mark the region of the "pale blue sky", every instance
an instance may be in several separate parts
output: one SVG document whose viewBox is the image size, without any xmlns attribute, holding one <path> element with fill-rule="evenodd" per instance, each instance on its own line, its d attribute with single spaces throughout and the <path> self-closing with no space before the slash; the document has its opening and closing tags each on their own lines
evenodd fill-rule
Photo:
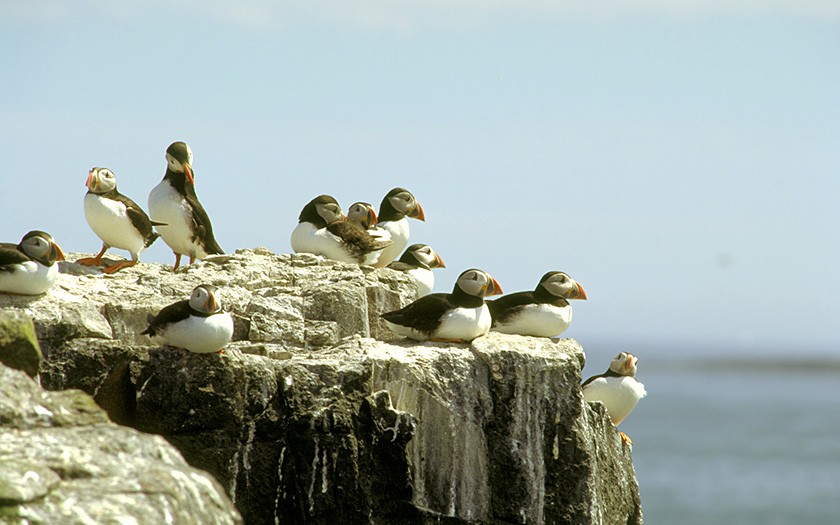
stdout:
<svg viewBox="0 0 840 525">
<path fill-rule="evenodd" d="M 575 2 L 507 1 L 352 2 L 338 8 L 330 2 L 187 1 L 147 2 L 0 2 L 0 138 L 2 181 L 0 239 L 15 242 L 30 228 L 49 230 L 66 251 L 96 251 L 101 244 L 85 222 L 82 205 L 88 168 L 105 165 L 116 173 L 120 190 L 145 206 L 148 193 L 165 174 L 164 148 L 177 139 L 192 145 L 198 191 L 225 250 L 262 245 L 286 253 L 299 209 L 316 194 L 331 193 L 346 207 L 355 200 L 378 201 L 394 185 L 410 188 L 426 210 L 427 223 L 412 222 L 413 241 L 430 243 L 445 259 L 448 269 L 438 272 L 438 291 L 448 291 L 458 273 L 469 266 L 488 269 L 508 291 L 531 289 L 546 270 L 565 270 L 582 283 L 591 300 L 575 303 L 575 321 L 567 333 L 583 342 L 630 341 L 676 347 L 685 342 L 741 348 L 838 346 L 838 210 L 840 151 L 840 2 L 811 0 L 685 2 L 657 0 Z M 144 261 L 172 263 L 173 256 L 161 241 L 141 256 Z"/>
</svg>

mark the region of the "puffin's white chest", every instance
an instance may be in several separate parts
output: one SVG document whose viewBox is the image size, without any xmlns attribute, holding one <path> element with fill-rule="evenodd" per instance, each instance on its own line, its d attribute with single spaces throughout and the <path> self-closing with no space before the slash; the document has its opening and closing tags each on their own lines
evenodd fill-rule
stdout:
<svg viewBox="0 0 840 525">
<path fill-rule="evenodd" d="M 341 239 L 324 228 L 319 228 L 314 224 L 307 222 L 300 222 L 293 231 L 291 237 L 291 245 L 293 250 L 297 253 L 309 253 L 317 255 L 321 255 L 329 259 L 349 263 L 358 263 L 343 247 Z"/>
<path fill-rule="evenodd" d="M 233 321 L 231 315 L 226 312 L 207 317 L 191 316 L 184 320 L 169 325 L 159 334 L 165 342 L 173 347 L 184 348 L 195 353 L 212 353 L 221 350 L 230 342 L 233 332 Z"/>
<path fill-rule="evenodd" d="M 491 330 L 503 333 L 525 335 L 540 337 L 554 337 L 565 331 L 571 323 L 572 317 L 572 308 L 568 305 L 560 307 L 549 304 L 531 304 L 523 307 L 515 314 L 511 316 L 503 322 L 497 322 Z"/>
<path fill-rule="evenodd" d="M 434 275 L 432 270 L 424 268 L 412 268 L 406 272 L 414 281 L 417 287 L 417 299 L 431 293 L 434 286 Z"/>
<path fill-rule="evenodd" d="M 405 217 L 397 221 L 387 221 L 379 223 L 378 226 L 388 232 L 394 243 L 384 248 L 375 265 L 378 267 L 383 267 L 395 260 L 401 255 L 408 243 L 410 232 L 409 220 Z"/>
<path fill-rule="evenodd" d="M 604 404 L 614 425 L 618 425 L 633 410 L 636 405 L 646 394 L 643 384 L 632 377 L 623 376 L 621 377 L 601 377 L 594 380 L 583 388 L 583 393 L 585 401 L 599 401 Z"/>
<path fill-rule="evenodd" d="M 34 261 L 27 261 L 23 263 L 11 265 L 12 271 L 4 271 L 0 272 L 0 292 L 6 292 L 25 295 L 38 295 L 44 293 L 55 283 L 58 278 L 59 270 L 57 262 L 48 267 Z"/>
<path fill-rule="evenodd" d="M 149 194 L 149 209 L 151 220 L 164 223 L 166 226 L 155 226 L 164 242 L 176 253 L 200 259 L 204 259 L 207 255 L 203 248 L 195 239 L 195 234 L 192 229 L 193 224 L 192 217 L 193 212 L 192 208 L 185 198 L 172 187 L 168 180 L 164 179 Z"/>
<path fill-rule="evenodd" d="M 126 206 L 120 202 L 91 193 L 86 193 L 84 201 L 85 217 L 91 228 L 102 241 L 109 246 L 127 250 L 133 254 L 139 254 L 145 247 L 145 241 L 140 233 L 133 225 L 127 214 Z"/>
</svg>

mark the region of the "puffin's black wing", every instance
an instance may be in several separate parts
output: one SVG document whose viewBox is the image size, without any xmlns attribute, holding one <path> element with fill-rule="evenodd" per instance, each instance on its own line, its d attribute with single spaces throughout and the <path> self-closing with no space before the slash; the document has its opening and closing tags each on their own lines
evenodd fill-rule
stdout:
<svg viewBox="0 0 840 525">
<path fill-rule="evenodd" d="M 387 269 L 388 268 L 399 271 L 406 272 L 413 269 L 417 269 L 419 266 L 399 261 L 393 261 L 387 265 Z"/>
<path fill-rule="evenodd" d="M 13 271 L 10 265 L 23 263 L 31 260 L 28 256 L 19 250 L 16 244 L 8 243 L 0 243 L 0 272 L 5 271 Z"/>
<path fill-rule="evenodd" d="M 127 215 L 132 224 L 141 234 L 145 242 L 145 247 L 149 247 L 160 235 L 153 230 L 153 223 L 143 209 L 134 201 L 130 198 L 114 190 L 103 196 L 119 202 L 125 206 Z"/>
<path fill-rule="evenodd" d="M 364 260 L 364 256 L 374 251 L 382 249 L 393 243 L 393 240 L 381 240 L 371 236 L 365 228 L 356 222 L 348 221 L 331 223 L 327 228 L 327 230 L 341 239 L 346 250 L 360 263 Z"/>
<path fill-rule="evenodd" d="M 191 309 L 189 305 L 189 300 L 182 300 L 169 305 L 160 310 L 158 314 L 149 320 L 149 327 L 140 334 L 154 336 L 160 331 L 166 328 L 166 325 L 187 319 L 191 313 Z"/>
<path fill-rule="evenodd" d="M 486 303 L 490 312 L 494 322 L 502 322 L 514 315 L 526 305 L 533 304 L 537 302 L 532 291 L 524 291 L 505 295 L 494 300 L 487 300 Z"/>
<path fill-rule="evenodd" d="M 382 314 L 383 318 L 392 323 L 411 328 L 424 333 L 429 334 L 437 328 L 442 317 L 448 311 L 453 309 L 457 306 L 451 301 L 450 294 L 436 293 L 422 297 L 401 309 Z"/>
<path fill-rule="evenodd" d="M 609 368 L 606 372 L 592 376 L 582 383 L 581 388 L 587 385 L 593 381 L 599 378 L 614 377 L 621 377 L 621 375 L 615 372 L 610 369 Z"/>
<path fill-rule="evenodd" d="M 200 241 L 204 246 L 205 251 L 209 254 L 223 254 L 224 252 L 215 239 L 209 217 L 193 191 L 188 191 L 185 196 L 187 201 L 192 209 L 193 230 L 195 235 L 195 239 Z"/>
</svg>

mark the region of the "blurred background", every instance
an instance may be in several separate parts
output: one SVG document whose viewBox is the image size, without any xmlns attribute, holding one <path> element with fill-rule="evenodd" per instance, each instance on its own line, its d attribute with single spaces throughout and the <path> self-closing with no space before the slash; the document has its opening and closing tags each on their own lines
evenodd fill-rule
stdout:
<svg viewBox="0 0 840 525">
<path fill-rule="evenodd" d="M 448 291 L 460 271 L 471 266 L 488 270 L 508 292 L 533 288 L 546 270 L 565 270 L 583 285 L 590 300 L 574 303 L 575 320 L 565 335 L 579 339 L 588 354 L 584 376 L 602 372 L 620 349 L 639 355 L 639 377 L 650 393 L 621 427 L 634 439 L 634 457 L 648 523 L 830 523 L 840 511 L 840 447 L 834 437 L 840 429 L 840 362 L 837 203 L 840 179 L 840 4 L 829 0 L 591 1 L 359 1 L 350 3 L 195 0 L 0 2 L 0 182 L 0 241 L 17 242 L 28 229 L 47 229 L 67 252 L 97 252 L 101 243 L 83 219 L 84 182 L 91 166 L 106 166 L 116 172 L 119 190 L 142 205 L 165 172 L 164 150 L 173 140 L 186 140 L 193 150 L 197 190 L 225 250 L 260 246 L 289 253 L 289 237 L 303 204 L 320 193 L 333 194 L 346 208 L 357 199 L 377 203 L 395 185 L 411 189 L 426 211 L 427 223 L 412 221 L 412 241 L 429 243 L 448 265 L 437 273 L 437 291 Z M 160 240 L 140 260 L 172 264 L 174 257 Z"/>
</svg>

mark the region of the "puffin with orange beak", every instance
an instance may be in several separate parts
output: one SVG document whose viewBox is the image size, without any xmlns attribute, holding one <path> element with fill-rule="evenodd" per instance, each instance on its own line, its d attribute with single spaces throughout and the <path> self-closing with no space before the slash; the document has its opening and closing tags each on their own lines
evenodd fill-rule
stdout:
<svg viewBox="0 0 840 525">
<path fill-rule="evenodd" d="M 493 324 L 491 330 L 503 333 L 542 337 L 554 337 L 564 332 L 572 321 L 572 309 L 568 301 L 576 299 L 585 300 L 587 296 L 582 286 L 564 272 L 550 271 L 543 276 L 534 291 L 526 291 L 509 294 L 492 301 L 488 301 L 488 307 L 493 318 Z"/>
<path fill-rule="evenodd" d="M 189 299 L 176 302 L 165 307 L 155 316 L 150 316 L 149 327 L 140 334 L 161 338 L 165 344 L 178 348 L 182 348 L 194 353 L 209 353 L 220 352 L 231 341 L 233 332 L 233 320 L 230 313 L 224 311 L 217 296 L 218 288 L 212 285 L 199 285 L 193 291 Z"/>
<path fill-rule="evenodd" d="M 36 229 L 27 233 L 18 244 L 8 243 L 0 243 L 0 293 L 4 293 L 24 295 L 38 295 L 44 293 L 54 284 L 58 277 L 59 269 L 57 262 L 65 260 L 64 253 L 54 240 L 50 234 Z"/>
<path fill-rule="evenodd" d="M 641 399 L 647 395 L 644 385 L 635 379 L 637 368 L 638 358 L 628 352 L 620 352 L 612 361 L 607 371 L 589 378 L 582 385 L 583 398 L 588 402 L 593 402 L 597 401 L 603 403 L 613 424 L 617 426 L 627 417 Z M 624 443 L 632 445 L 632 441 L 623 432 L 619 432 L 621 438 Z"/>
<path fill-rule="evenodd" d="M 123 261 L 104 268 L 103 273 L 112 274 L 124 268 L 136 265 L 139 261 L 139 254 L 148 247 L 158 238 L 159 234 L 154 231 L 153 226 L 166 226 L 162 223 L 152 222 L 138 204 L 118 191 L 115 174 L 108 168 L 95 167 L 90 170 L 86 183 L 88 191 L 84 199 L 85 218 L 90 226 L 103 243 L 101 251 L 94 257 L 80 259 L 74 262 L 89 266 L 99 266 L 103 256 L 109 247 L 128 250 L 131 256 L 131 261 Z"/>
<path fill-rule="evenodd" d="M 210 219 L 197 197 L 194 184 L 194 173 L 192 167 L 192 151 L 186 143 L 178 141 L 171 144 L 166 150 L 167 170 L 163 179 L 150 193 L 148 202 L 151 218 L 163 224 L 156 227 L 163 240 L 173 251 L 175 258 L 174 270 L 179 269 L 181 256 L 188 256 L 190 265 L 197 259 L 203 259 L 210 255 L 224 253 L 214 237 Z"/>
<path fill-rule="evenodd" d="M 429 245 L 423 244 L 413 244 L 407 248 L 398 261 L 391 262 L 387 267 L 394 270 L 402 272 L 410 276 L 417 286 L 417 298 L 423 297 L 430 294 L 433 290 L 435 279 L 432 269 L 439 268 L 445 268 L 445 264 L 441 258 Z"/>
<path fill-rule="evenodd" d="M 478 269 L 470 269 L 462 272 L 450 294 L 436 293 L 424 296 L 403 308 L 382 314 L 389 328 L 397 335 L 420 341 L 427 340 L 445 342 L 467 343 L 478 337 L 485 335 L 490 329 L 491 317 L 484 300 L 484 296 L 490 296 L 502 293 L 501 285 L 485 271 Z"/>
<path fill-rule="evenodd" d="M 384 267 L 399 257 L 408 244 L 410 229 L 408 218 L 412 218 L 425 221 L 424 211 L 411 192 L 402 188 L 398 187 L 388 192 L 380 204 L 377 227 L 381 228 L 387 231 L 394 242 L 383 251 L 375 265 L 377 267 Z"/>
</svg>

